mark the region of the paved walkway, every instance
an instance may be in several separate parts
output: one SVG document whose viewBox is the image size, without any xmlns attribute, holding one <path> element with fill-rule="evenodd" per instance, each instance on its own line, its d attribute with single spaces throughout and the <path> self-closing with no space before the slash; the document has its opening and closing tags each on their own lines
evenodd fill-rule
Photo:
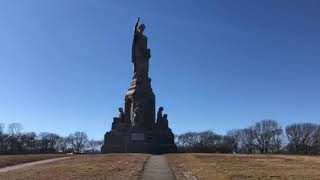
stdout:
<svg viewBox="0 0 320 180">
<path fill-rule="evenodd" d="M 175 177 L 172 172 L 168 164 L 166 157 L 163 155 L 152 155 L 149 159 L 145 166 L 144 172 L 143 175 L 142 180 L 175 180 Z"/>
<path fill-rule="evenodd" d="M 43 164 L 56 161 L 69 158 L 71 157 L 63 157 L 61 158 L 55 158 L 51 159 L 43 160 L 32 162 L 20 164 L 6 167 L 2 168 L 0 168 L 0 173 L 16 170 L 18 170 L 24 168 L 29 167 L 40 164 Z"/>
</svg>

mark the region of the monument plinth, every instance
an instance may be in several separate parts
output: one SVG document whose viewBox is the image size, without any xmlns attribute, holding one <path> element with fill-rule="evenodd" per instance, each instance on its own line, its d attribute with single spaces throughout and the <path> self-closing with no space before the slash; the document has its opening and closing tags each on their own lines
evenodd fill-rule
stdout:
<svg viewBox="0 0 320 180">
<path fill-rule="evenodd" d="M 168 126 L 168 122 L 167 115 L 162 115 L 163 107 L 160 107 L 156 119 L 155 114 L 155 97 L 151 85 L 151 80 L 148 75 L 149 67 L 149 61 L 151 57 L 150 50 L 147 45 L 147 37 L 143 34 L 145 27 L 144 23 L 139 25 L 139 17 L 134 27 L 134 36 L 132 46 L 132 62 L 134 66 L 134 74 L 129 88 L 126 94 L 125 99 L 124 112 L 123 108 L 119 108 L 119 117 L 114 117 L 111 130 L 105 134 L 104 140 L 104 144 L 101 149 L 103 153 L 124 153 L 128 152 L 141 153 L 152 153 L 156 154 L 176 152 L 176 146 L 174 142 L 174 136 L 171 130 Z"/>
</svg>

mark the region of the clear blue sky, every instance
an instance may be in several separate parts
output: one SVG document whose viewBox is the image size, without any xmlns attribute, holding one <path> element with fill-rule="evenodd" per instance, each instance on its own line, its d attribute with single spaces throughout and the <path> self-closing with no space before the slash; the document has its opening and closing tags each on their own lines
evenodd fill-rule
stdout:
<svg viewBox="0 0 320 180">
<path fill-rule="evenodd" d="M 66 135 L 77 130 L 86 131 L 91 138 L 102 139 L 105 132 L 110 129 L 113 116 L 117 116 L 118 106 L 123 106 L 125 94 L 132 76 L 132 68 L 130 50 L 134 23 L 138 15 L 146 25 L 146 30 L 152 54 L 150 73 L 153 89 L 156 95 L 157 106 L 164 106 L 174 133 L 205 130 L 210 129 L 218 133 L 224 133 L 231 128 L 243 128 L 263 119 L 275 119 L 283 125 L 299 122 L 320 122 L 320 1 L 316 0 L 205 0 L 201 1 L 191 0 L 132 1 L 78 0 L 0 0 L 0 121 L 5 123 L 18 122 L 22 123 L 25 131 L 41 132 L 46 131 Z"/>
</svg>

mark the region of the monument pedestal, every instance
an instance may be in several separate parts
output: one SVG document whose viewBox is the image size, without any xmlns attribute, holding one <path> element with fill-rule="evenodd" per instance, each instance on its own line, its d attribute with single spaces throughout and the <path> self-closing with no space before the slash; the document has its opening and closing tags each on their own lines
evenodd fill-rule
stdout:
<svg viewBox="0 0 320 180">
<path fill-rule="evenodd" d="M 174 142 L 174 136 L 170 129 L 164 130 L 151 129 L 149 130 L 132 130 L 132 129 L 127 132 L 122 132 L 110 131 L 105 134 L 105 142 L 102 148 L 102 153 L 146 153 L 155 154 L 172 153 L 176 152 L 177 148 Z"/>
</svg>

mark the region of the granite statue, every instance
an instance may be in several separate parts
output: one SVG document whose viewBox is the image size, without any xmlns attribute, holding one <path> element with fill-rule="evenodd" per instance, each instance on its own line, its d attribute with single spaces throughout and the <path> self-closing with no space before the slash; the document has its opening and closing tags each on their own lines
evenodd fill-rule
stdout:
<svg viewBox="0 0 320 180">
<path fill-rule="evenodd" d="M 177 148 L 174 142 L 174 136 L 168 125 L 167 115 L 163 113 L 164 108 L 160 107 L 157 113 L 157 117 L 156 118 L 155 101 L 155 97 L 151 85 L 151 80 L 149 77 L 149 66 L 151 55 L 150 50 L 148 47 L 148 39 L 144 32 L 146 28 L 145 24 L 140 24 L 140 18 L 138 18 L 135 24 L 132 46 L 133 77 L 125 97 L 124 109 L 119 107 L 119 116 L 113 118 L 113 121 L 111 130 L 105 134 L 104 140 L 104 144 L 101 149 L 103 153 L 124 153 L 128 152 L 145 153 L 152 153 L 156 154 L 176 152 Z"/>
</svg>

